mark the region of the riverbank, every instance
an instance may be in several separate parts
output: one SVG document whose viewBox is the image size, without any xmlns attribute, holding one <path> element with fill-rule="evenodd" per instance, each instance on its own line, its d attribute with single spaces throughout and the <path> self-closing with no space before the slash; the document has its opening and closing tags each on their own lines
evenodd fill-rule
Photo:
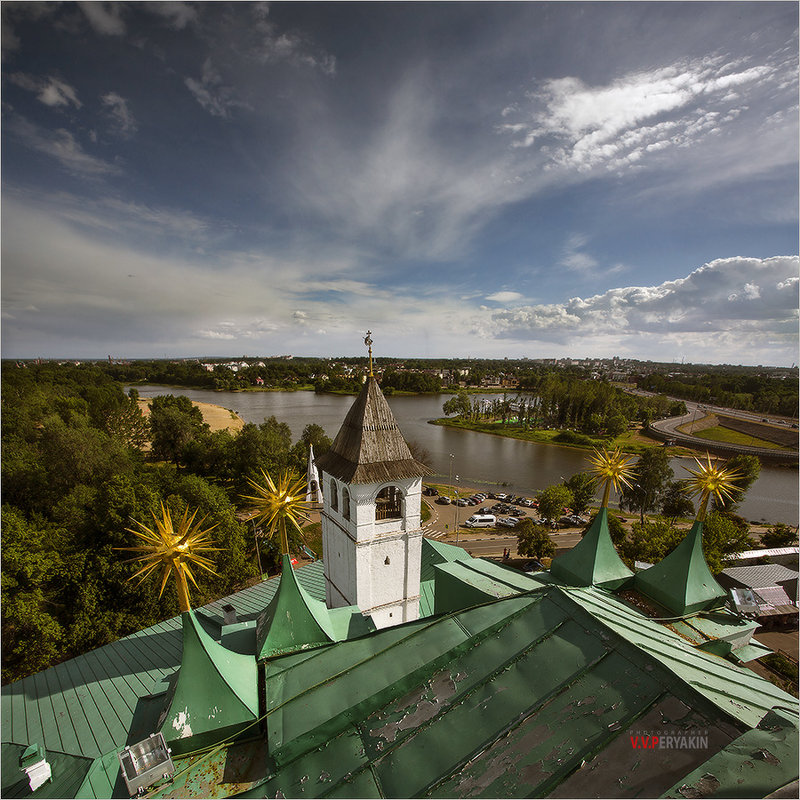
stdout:
<svg viewBox="0 0 800 800">
<path fill-rule="evenodd" d="M 234 411 L 218 405 L 196 401 L 192 401 L 193 405 L 200 410 L 204 421 L 209 427 L 212 432 L 227 430 L 231 433 L 236 433 L 244 427 L 246 421 Z M 139 407 L 145 417 L 149 415 L 151 399 L 138 399 Z"/>
<path fill-rule="evenodd" d="M 516 425 L 504 425 L 500 422 L 465 421 L 458 418 L 438 418 L 429 420 L 429 424 L 466 430 L 541 444 L 563 447 L 579 450 L 590 451 L 604 447 L 608 449 L 619 448 L 624 452 L 634 455 L 641 455 L 644 451 L 653 447 L 664 447 L 662 443 L 648 436 L 641 427 L 629 430 L 611 440 L 572 432 L 548 429 L 531 429 Z M 688 447 L 676 446 L 668 446 L 667 451 L 671 457 L 688 457 L 697 454 Z M 557 438 L 564 434 L 563 440 Z"/>
</svg>

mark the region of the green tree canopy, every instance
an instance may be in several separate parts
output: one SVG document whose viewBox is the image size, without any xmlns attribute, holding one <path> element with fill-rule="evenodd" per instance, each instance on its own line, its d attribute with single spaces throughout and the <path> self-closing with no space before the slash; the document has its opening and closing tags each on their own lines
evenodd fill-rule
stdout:
<svg viewBox="0 0 800 800">
<path fill-rule="evenodd" d="M 185 396 L 162 395 L 154 398 L 150 403 L 149 421 L 151 430 L 153 455 L 157 458 L 171 461 L 176 464 L 180 463 L 184 448 L 193 440 L 208 430 L 208 426 L 204 423 L 201 411 Z"/>
<path fill-rule="evenodd" d="M 595 495 L 596 485 L 595 479 L 590 473 L 580 472 L 575 474 L 563 483 L 570 490 L 573 496 L 573 500 L 571 505 L 572 509 L 575 514 L 582 514 L 588 507 L 592 501 Z"/>
<path fill-rule="evenodd" d="M 669 463 L 669 456 L 666 450 L 662 448 L 650 448 L 643 453 L 635 466 L 636 478 L 632 485 L 624 487 L 620 500 L 620 506 L 640 513 L 640 523 L 644 523 L 644 513 L 655 510 L 659 507 L 664 493 L 670 480 L 672 480 L 674 473 Z"/>
<path fill-rule="evenodd" d="M 551 558 L 555 555 L 556 549 L 546 526 L 536 524 L 529 517 L 521 520 L 515 529 L 518 541 L 517 549 L 518 555 L 535 558 L 540 561 L 546 557 Z"/>
<path fill-rule="evenodd" d="M 548 486 L 538 497 L 538 510 L 542 517 L 548 520 L 555 521 L 563 515 L 564 511 L 563 509 L 572 506 L 574 500 L 572 492 L 562 484 Z"/>
</svg>

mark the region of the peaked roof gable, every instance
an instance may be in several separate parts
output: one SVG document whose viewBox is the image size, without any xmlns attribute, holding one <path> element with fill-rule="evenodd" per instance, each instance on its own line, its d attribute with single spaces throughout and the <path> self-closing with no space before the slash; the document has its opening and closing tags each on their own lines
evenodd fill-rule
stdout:
<svg viewBox="0 0 800 800">
<path fill-rule="evenodd" d="M 570 550 L 553 559 L 550 569 L 552 575 L 571 584 L 584 586 L 597 585 L 611 589 L 618 588 L 634 576 L 620 558 L 612 542 L 608 527 L 607 508 L 601 507 L 592 524 L 580 542 Z"/>
<path fill-rule="evenodd" d="M 433 473 L 430 469 L 413 458 L 393 414 L 374 377 L 370 375 L 349 411 L 329 451 L 316 459 L 318 468 L 346 483 L 366 484 L 383 482 L 404 478 L 416 478 Z"/>
<path fill-rule="evenodd" d="M 657 564 L 638 573 L 634 580 L 634 587 L 676 615 L 683 615 L 714 607 L 726 599 L 727 593 L 715 580 L 709 569 L 702 550 L 702 521 L 696 520 L 690 531 L 681 543 L 668 555 Z"/>
<path fill-rule="evenodd" d="M 282 557 L 282 571 L 278 590 L 265 610 L 259 615 L 256 632 L 257 645 L 256 654 L 258 660 L 268 657 L 335 641 L 326 606 L 318 600 L 311 598 L 298 582 L 289 556 L 285 554 Z"/>
<path fill-rule="evenodd" d="M 215 641 L 203 628 L 192 610 L 182 614 L 183 636 L 183 650 L 180 669 L 160 728 L 166 739 L 174 747 L 182 739 L 189 739 L 193 748 L 200 746 L 205 735 L 215 740 L 258 717 L 257 668 L 255 658 L 232 651 Z"/>
</svg>

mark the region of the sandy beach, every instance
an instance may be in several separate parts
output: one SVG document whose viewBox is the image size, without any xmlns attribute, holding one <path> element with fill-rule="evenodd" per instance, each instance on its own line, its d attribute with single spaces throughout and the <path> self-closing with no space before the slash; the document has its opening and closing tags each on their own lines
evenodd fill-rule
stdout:
<svg viewBox="0 0 800 800">
<path fill-rule="evenodd" d="M 200 409 L 204 420 L 210 427 L 211 431 L 227 430 L 234 434 L 242 429 L 245 423 L 239 415 L 232 411 L 221 406 L 213 404 L 193 401 L 193 405 Z M 147 416 L 149 413 L 149 407 L 150 399 L 139 399 L 138 403 L 143 415 Z"/>
</svg>

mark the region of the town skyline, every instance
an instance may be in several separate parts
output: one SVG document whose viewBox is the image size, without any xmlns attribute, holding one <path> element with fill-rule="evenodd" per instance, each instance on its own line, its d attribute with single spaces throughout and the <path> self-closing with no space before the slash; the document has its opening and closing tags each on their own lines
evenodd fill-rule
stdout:
<svg viewBox="0 0 800 800">
<path fill-rule="evenodd" d="M 619 358 L 668 363 L 787 367 L 798 362 L 797 11 L 793 3 L 633 3 L 287 4 L 5 4 L 3 8 L 3 359 L 225 358 L 234 353 L 283 353 L 322 358 L 358 356 L 364 330 L 377 331 L 376 355 L 394 358 Z"/>
</svg>

